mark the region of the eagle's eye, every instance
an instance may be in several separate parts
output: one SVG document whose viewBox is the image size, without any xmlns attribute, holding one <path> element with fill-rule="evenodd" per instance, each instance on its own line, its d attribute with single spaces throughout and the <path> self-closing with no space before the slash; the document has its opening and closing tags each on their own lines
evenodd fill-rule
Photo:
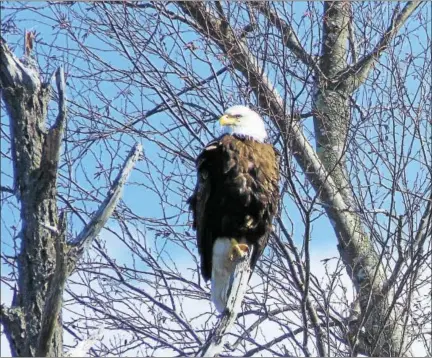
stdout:
<svg viewBox="0 0 432 358">
<path fill-rule="evenodd" d="M 241 114 L 237 114 L 233 116 L 234 118 L 238 119 L 242 117 L 242 115 Z"/>
</svg>

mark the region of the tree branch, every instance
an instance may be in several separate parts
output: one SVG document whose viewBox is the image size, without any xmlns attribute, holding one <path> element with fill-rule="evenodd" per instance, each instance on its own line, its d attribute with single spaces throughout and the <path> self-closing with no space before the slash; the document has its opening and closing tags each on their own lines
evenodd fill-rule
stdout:
<svg viewBox="0 0 432 358">
<path fill-rule="evenodd" d="M 290 24 L 280 18 L 278 14 L 270 9 L 270 2 L 258 1 L 256 2 L 250 2 L 250 6 L 251 6 L 259 10 L 268 20 L 273 25 L 282 33 L 283 37 L 283 41 L 286 46 L 295 54 L 297 58 L 312 69 L 318 73 L 319 69 L 313 56 L 306 52 L 300 43 L 296 34 Z"/>
<path fill-rule="evenodd" d="M 412 250 L 421 250 L 424 243 L 429 233 L 430 238 L 432 227 L 432 190 L 431 192 L 425 210 L 420 221 L 419 227 L 417 228 L 417 232 L 413 243 Z"/>
<path fill-rule="evenodd" d="M 55 76 L 59 99 L 58 102 L 58 114 L 55 122 L 46 135 L 45 140 L 43 143 L 43 152 L 41 166 L 45 174 L 49 174 L 54 181 L 54 185 L 57 175 L 58 165 L 60 157 L 62 139 L 67 115 L 66 105 L 67 103 L 65 86 L 64 71 L 62 67 L 59 67 L 56 72 Z"/>
<path fill-rule="evenodd" d="M 167 103 L 174 101 L 174 98 L 177 98 L 186 93 L 190 91 L 198 88 L 210 82 L 214 79 L 223 74 L 228 70 L 228 66 L 224 66 L 224 67 L 220 69 L 213 74 L 206 78 L 183 89 L 175 94 L 171 100 L 167 99 L 165 103 L 161 103 L 157 105 L 152 109 L 144 113 L 142 118 L 137 119 L 132 122 L 127 124 L 126 126 L 133 126 L 143 120 L 148 118 L 153 115 L 165 111 L 169 107 Z"/>
<path fill-rule="evenodd" d="M 24 65 L 9 49 L 4 39 L 0 36 L 0 62 L 3 66 L 0 66 L 0 84 L 2 88 L 18 86 L 22 86 L 31 91 L 36 91 L 41 85 L 39 74 L 32 68 Z"/>
<path fill-rule="evenodd" d="M 273 238 L 286 259 L 295 285 L 297 289 L 302 295 L 302 305 L 301 309 L 307 311 L 316 335 L 316 343 L 319 355 L 321 356 L 325 356 L 325 351 L 323 341 L 324 332 L 320 326 L 317 312 L 310 299 L 309 295 L 306 294 L 305 285 L 305 274 L 300 264 L 298 268 L 299 273 L 297 273 L 295 262 L 291 255 L 278 235 L 272 234 Z M 294 248 L 294 243 L 282 224 L 282 219 L 277 218 L 284 233 L 287 237 L 291 246 Z M 308 349 L 307 345 L 301 345 L 306 355 Z M 297 254 L 297 262 L 301 262 Z M 302 315 L 305 321 L 307 316 L 302 314 Z"/>
<path fill-rule="evenodd" d="M 235 68 L 248 80 L 258 100 L 260 106 L 279 127 L 284 138 L 305 175 L 323 202 L 329 204 L 327 212 L 338 238 L 338 247 L 348 274 L 360 296 L 360 304 L 363 312 L 368 311 L 369 305 L 376 300 L 383 303 L 374 307 L 374 312 L 366 323 L 366 331 L 372 335 L 377 331 L 373 320 L 385 316 L 387 307 L 381 298 L 381 291 L 385 278 L 384 270 L 375 251 L 369 239 L 363 230 L 360 218 L 357 214 L 353 213 L 343 189 L 339 187 L 329 172 L 331 169 L 326 169 L 304 134 L 298 122 L 287 118 L 284 102 L 269 79 L 262 71 L 256 59 L 249 51 L 244 43 L 238 39 L 230 29 L 224 32 L 219 21 L 209 14 L 201 2 L 179 2 L 178 4 L 186 14 L 194 18 L 203 36 L 211 38 L 222 50 Z M 380 354 L 387 355 L 399 350 L 400 337 L 391 330 L 387 334 L 387 344 L 383 339 L 374 354 Z M 348 7 L 348 2 L 342 5 Z M 347 10 L 342 7 L 341 11 Z"/>
<path fill-rule="evenodd" d="M 13 189 L 8 187 L 2 186 L 0 186 L 0 192 L 3 192 L 13 194 L 15 193 Z"/>
<path fill-rule="evenodd" d="M 269 311 L 265 310 L 264 312 L 259 312 L 258 314 L 260 317 L 241 334 L 233 344 L 226 344 L 226 346 L 230 351 L 234 351 L 243 341 L 247 336 L 250 336 L 252 331 L 259 327 L 259 325 L 268 319 L 271 319 L 281 313 L 285 313 L 291 311 L 296 311 L 300 309 L 299 305 L 291 304 L 293 305 L 289 305 Z M 245 314 L 243 313 L 238 316 L 245 316 Z"/>
<path fill-rule="evenodd" d="M 352 91 L 359 87 L 366 79 L 372 66 L 381 54 L 387 49 L 389 44 L 412 13 L 419 7 L 422 2 L 420 1 L 410 1 L 405 6 L 401 12 L 397 16 L 394 12 L 390 25 L 373 50 L 368 54 L 363 57 L 355 64 L 345 69 L 339 74 L 345 83 L 350 89 Z"/>
<path fill-rule="evenodd" d="M 63 128 L 66 119 L 67 111 L 66 106 L 67 102 L 66 93 L 66 87 L 63 67 L 59 67 L 57 70 L 55 75 L 56 79 L 56 85 L 59 99 L 58 104 L 58 115 L 54 124 L 50 130 L 51 131 L 55 130 L 55 129 L 59 130 Z"/>
<path fill-rule="evenodd" d="M 25 335 L 25 322 L 23 313 L 20 308 L 7 308 L 3 303 L 0 307 L 0 323 L 3 325 L 4 331 L 3 331 L 7 338 L 9 342 L 23 342 Z M 18 347 L 18 345 L 10 344 L 11 352 L 12 356 L 20 356 L 22 353 Z"/>
<path fill-rule="evenodd" d="M 412 253 L 411 254 L 411 258 L 415 257 L 414 256 L 414 249 L 416 253 L 422 252 L 424 243 L 427 237 L 430 237 L 432 233 L 432 191 L 429 197 L 428 202 L 419 223 L 415 237 L 411 246 Z M 395 285 L 399 276 L 402 266 L 405 261 L 405 255 L 402 250 L 402 246 L 401 242 L 402 238 L 402 220 L 403 216 L 401 215 L 398 220 L 397 243 L 398 258 L 395 265 L 392 273 L 390 277 L 384 284 L 382 290 L 382 296 L 386 295 Z"/>
<path fill-rule="evenodd" d="M 34 356 L 38 350 L 45 355 L 58 355 L 62 353 L 61 328 L 57 329 L 57 318 L 61 303 L 61 293 L 48 292 L 50 287 L 48 283 L 49 277 L 58 278 L 59 272 L 52 273 L 56 263 L 55 247 L 58 235 L 50 229 L 58 227 L 58 214 L 56 202 L 56 175 L 60 145 L 63 129 L 58 130 L 58 145 L 54 145 L 45 128 L 48 103 L 50 99 L 50 83 L 42 84 L 38 71 L 30 57 L 31 39 L 26 37 L 26 43 L 28 47 L 27 56 L 20 60 L 9 50 L 5 41 L 1 38 L 0 71 L 0 80 L 4 102 L 10 118 L 11 144 L 15 188 L 20 200 L 22 225 L 21 236 L 21 249 L 17 259 L 19 300 L 14 300 L 12 309 L 20 309 L 24 318 L 25 326 L 25 335 L 9 341 L 13 350 L 25 356 Z M 48 297 L 54 305 L 46 304 Z M 42 327 L 42 320 L 46 320 Z M 60 302 L 56 299 L 60 296 Z"/>
<path fill-rule="evenodd" d="M 50 83 L 41 83 L 38 71 L 31 66 L 31 61 L 20 62 L 9 50 L 5 42 L 1 38 L 0 71 L 0 80 L 4 101 L 10 117 L 11 142 L 15 184 L 20 195 L 22 226 L 22 247 L 17 261 L 20 300 L 14 300 L 12 309 L 6 311 L 2 306 L 2 319 L 7 327 L 12 351 L 22 356 L 59 356 L 63 354 L 62 337 L 62 329 L 59 319 L 61 312 L 64 287 L 67 278 L 82 254 L 84 245 L 88 244 L 100 231 L 112 213 L 120 198 L 122 189 L 136 161 L 142 153 L 142 146 L 138 144 L 134 146 L 115 181 L 107 197 L 96 214 L 70 247 L 66 242 L 66 226 L 64 213 L 58 216 L 56 180 L 62 139 L 66 118 L 66 88 L 63 69 L 59 68 L 55 74 L 59 100 L 59 113 L 53 126 L 47 132 L 46 127 L 46 119 L 48 104 L 50 97 Z M 18 319 L 7 312 L 21 313 L 22 319 Z"/>
<path fill-rule="evenodd" d="M 283 101 L 268 78 L 262 72 L 256 61 L 242 42 L 237 42 L 233 33 L 222 34 L 219 30 L 217 21 L 210 16 L 200 2 L 179 2 L 179 5 L 199 23 L 201 28 L 206 29 L 205 36 L 209 34 L 222 49 L 234 65 L 250 82 L 261 106 L 278 125 L 287 142 L 291 145 L 293 155 L 316 190 L 331 207 L 332 219 L 340 231 L 342 237 L 351 242 L 354 247 L 355 251 L 363 252 L 362 241 L 362 236 L 355 224 L 357 216 L 350 212 L 350 207 L 346 204 L 335 183 L 323 166 L 311 145 L 304 135 L 300 126 L 296 121 L 289 121 L 285 113 Z"/>
<path fill-rule="evenodd" d="M 398 219 L 397 230 L 397 235 L 396 240 L 398 256 L 397 260 L 392 273 L 390 277 L 384 284 L 382 290 L 382 296 L 386 296 L 390 290 L 395 284 L 401 270 L 402 266 L 405 261 L 405 256 L 402 249 L 402 233 L 403 219 L 403 215 L 400 215 Z"/>
<path fill-rule="evenodd" d="M 84 357 L 88 356 L 88 352 L 97 342 L 101 340 L 104 331 L 104 327 L 100 327 L 98 331 L 90 336 L 86 339 L 79 342 L 76 347 L 73 348 L 68 351 L 65 355 L 65 357 Z"/>
<path fill-rule="evenodd" d="M 199 356 L 204 357 L 213 357 L 220 354 L 224 350 L 225 339 L 227 334 L 236 321 L 237 316 L 241 309 L 241 305 L 246 291 L 248 282 L 250 275 L 250 269 L 249 262 L 251 255 L 251 251 L 248 256 L 242 259 L 237 264 L 233 276 L 233 280 L 228 297 L 226 309 L 217 325 L 204 345 L 199 352 Z"/>
<path fill-rule="evenodd" d="M 102 203 L 97 211 L 93 216 L 90 222 L 86 225 L 78 236 L 68 244 L 74 247 L 75 255 L 75 261 L 79 259 L 82 256 L 84 247 L 89 245 L 92 240 L 97 236 L 111 215 L 121 197 L 122 190 L 137 160 L 141 157 L 143 149 L 141 144 L 137 143 L 131 150 L 115 180 L 105 199 Z"/>
</svg>

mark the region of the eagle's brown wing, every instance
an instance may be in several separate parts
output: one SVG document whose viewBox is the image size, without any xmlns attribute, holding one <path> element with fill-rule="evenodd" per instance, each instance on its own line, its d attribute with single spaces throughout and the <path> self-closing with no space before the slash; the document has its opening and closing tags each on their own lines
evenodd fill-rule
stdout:
<svg viewBox="0 0 432 358">
<path fill-rule="evenodd" d="M 221 150 L 219 141 L 216 140 L 209 143 L 204 149 L 198 157 L 196 161 L 197 177 L 197 183 L 193 194 L 189 200 L 190 208 L 193 214 L 193 227 L 197 232 L 197 244 L 199 253 L 201 257 L 201 272 L 203 277 L 206 281 L 211 278 L 212 262 L 212 254 L 213 244 L 216 237 L 213 237 L 213 232 L 211 223 L 209 222 L 217 209 L 213 205 L 209 205 L 209 199 L 213 190 L 213 194 L 218 189 L 218 185 L 214 181 L 215 177 L 214 175 L 218 170 L 220 163 Z"/>
</svg>

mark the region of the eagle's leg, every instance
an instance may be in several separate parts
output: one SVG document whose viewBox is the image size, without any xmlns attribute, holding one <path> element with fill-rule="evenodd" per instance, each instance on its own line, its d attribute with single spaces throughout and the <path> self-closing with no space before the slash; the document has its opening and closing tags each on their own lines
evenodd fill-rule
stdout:
<svg viewBox="0 0 432 358">
<path fill-rule="evenodd" d="M 229 255 L 229 260 L 234 261 L 237 257 L 242 258 L 249 253 L 249 249 L 248 245 L 240 243 L 235 239 L 231 239 L 231 247 Z"/>
</svg>

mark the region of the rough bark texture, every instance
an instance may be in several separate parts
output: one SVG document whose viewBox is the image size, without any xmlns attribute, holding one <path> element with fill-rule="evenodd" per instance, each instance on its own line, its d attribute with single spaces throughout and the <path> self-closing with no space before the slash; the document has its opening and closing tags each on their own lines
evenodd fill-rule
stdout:
<svg viewBox="0 0 432 358">
<path fill-rule="evenodd" d="M 354 350 L 373 356 L 397 356 L 403 352 L 403 341 L 402 322 L 398 322 L 399 313 L 397 308 L 391 305 L 393 298 L 391 290 L 382 291 L 386 284 L 385 274 L 380 262 L 380 258 L 362 227 L 361 218 L 354 212 L 353 197 L 345 165 L 345 154 L 350 120 L 349 95 L 355 90 L 353 83 L 358 83 L 360 79 L 352 77 L 361 72 L 364 79 L 373 61 L 380 54 L 408 17 L 418 6 L 419 2 L 411 2 L 394 18 L 390 27 L 384 35 L 379 48 L 374 49 L 373 53 L 358 61 L 365 66 L 347 66 L 346 59 L 348 55 L 348 25 L 350 6 L 349 1 L 324 3 L 322 52 L 318 64 L 300 46 L 288 25 L 282 21 L 264 4 L 253 3 L 270 21 L 285 34 L 285 45 L 306 65 L 315 73 L 314 121 L 317 147 L 314 151 L 297 122 L 287 117 L 284 102 L 259 66 L 257 61 L 248 50 L 242 38 L 236 35 L 222 15 L 218 18 L 211 14 L 202 3 L 181 2 L 179 5 L 185 13 L 194 19 L 197 29 L 202 35 L 210 38 L 220 47 L 235 69 L 244 75 L 253 89 L 263 110 L 277 123 L 293 152 L 294 156 L 326 206 L 328 216 L 332 223 L 339 242 L 338 248 L 349 275 L 358 293 L 357 301 L 361 310 L 361 316 L 348 335 Z M 360 332 L 363 326 L 366 333 Z M 356 67 L 356 73 L 350 70 Z"/>
<path fill-rule="evenodd" d="M 47 227 L 58 228 L 59 220 L 56 199 L 56 175 L 59 147 L 55 137 L 60 136 L 63 130 L 62 122 L 48 131 L 45 126 L 45 122 L 50 94 L 50 85 L 41 83 L 36 76 L 24 76 L 12 78 L 2 69 L 1 78 L 3 98 L 11 120 L 12 153 L 14 162 L 15 192 L 20 199 L 22 227 L 21 234 L 21 247 L 18 259 L 18 273 L 19 277 L 16 298 L 12 306 L 12 315 L 2 311 L 2 316 L 20 317 L 20 322 L 15 321 L 15 327 L 10 332 L 12 351 L 14 355 L 25 356 L 35 356 L 38 346 L 39 336 L 48 288 L 56 266 L 56 252 L 55 243 L 59 240 L 64 241 L 64 231 L 59 230 L 55 232 Z M 48 352 L 49 357 L 63 354 L 61 325 L 56 324 L 52 332 Z M 12 56 L 6 46 L 2 42 L 2 65 L 10 63 Z M 34 75 L 35 70 L 30 67 L 26 70 Z M 57 319 L 61 322 L 61 316 Z"/>
<path fill-rule="evenodd" d="M 18 272 L 18 284 L 11 307 L 1 306 L 1 322 L 9 342 L 13 356 L 63 356 L 61 308 L 65 283 L 89 242 L 98 235 L 114 209 L 121 196 L 122 189 L 135 163 L 140 157 L 142 150 L 141 145 L 135 145 L 113 184 L 107 197 L 90 222 L 76 240 L 70 243 L 66 243 L 66 215 L 58 212 L 56 183 L 61 144 L 66 116 L 65 80 L 63 70 L 59 69 L 55 75 L 59 100 L 59 109 L 57 119 L 51 128 L 46 128 L 46 117 L 51 88 L 49 83 L 42 83 L 29 51 L 23 61 L 18 60 L 10 51 L 4 41 L 0 38 L 1 54 L 0 82 L 4 102 L 10 119 L 12 155 L 14 166 L 15 195 L 19 198 L 22 224 L 20 237 L 21 241 L 20 253 L 17 260 Z"/>
</svg>

